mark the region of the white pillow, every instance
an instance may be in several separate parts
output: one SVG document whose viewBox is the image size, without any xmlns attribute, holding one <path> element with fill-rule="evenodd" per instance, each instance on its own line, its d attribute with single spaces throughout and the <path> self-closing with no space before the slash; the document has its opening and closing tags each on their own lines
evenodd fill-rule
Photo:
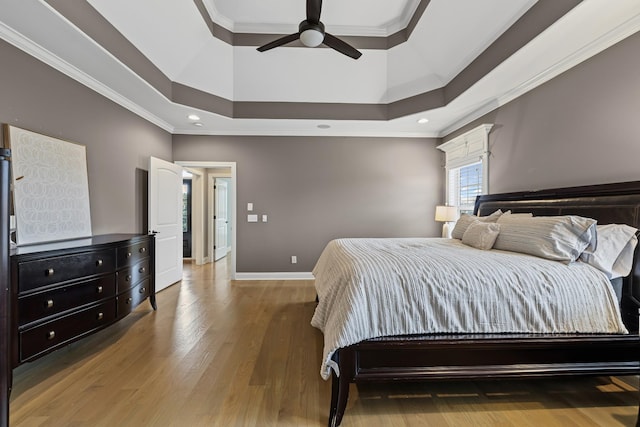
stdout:
<svg viewBox="0 0 640 427">
<path fill-rule="evenodd" d="M 609 279 L 621 277 L 625 277 L 631 272 L 634 256 L 634 251 L 638 241 L 636 235 L 637 229 L 624 224 L 609 224 L 605 225 L 597 225 L 597 246 L 595 250 L 591 251 L 586 251 L 580 256 L 580 260 L 597 268 L 606 274 Z"/>
<path fill-rule="evenodd" d="M 501 210 L 498 210 L 487 216 L 482 217 L 478 217 L 474 215 L 466 214 L 462 214 L 456 223 L 452 232 L 452 238 L 457 239 L 462 239 L 464 233 L 470 224 L 475 221 L 488 222 L 495 223 L 498 219 L 503 213 Z"/>
<path fill-rule="evenodd" d="M 484 250 L 488 250 L 492 248 L 500 230 L 500 225 L 496 223 L 484 222 L 476 220 L 470 224 L 464 233 L 462 239 L 462 243 L 475 248 Z"/>
<path fill-rule="evenodd" d="M 494 249 L 498 249 L 529 254 L 548 259 L 569 263 L 575 261 L 586 249 L 593 250 L 596 246 L 596 221 L 593 219 L 570 215 L 564 216 L 553 216 L 525 217 L 517 215 L 504 215 L 497 220 L 500 225 L 500 232 L 494 244 Z"/>
</svg>

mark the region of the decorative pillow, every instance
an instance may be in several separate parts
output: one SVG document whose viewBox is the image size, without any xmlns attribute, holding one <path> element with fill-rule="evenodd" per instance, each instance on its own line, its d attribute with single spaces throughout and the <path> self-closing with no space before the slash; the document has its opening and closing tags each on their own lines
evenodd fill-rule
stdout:
<svg viewBox="0 0 640 427">
<path fill-rule="evenodd" d="M 501 210 L 498 210 L 487 216 L 482 217 L 478 217 L 474 215 L 466 214 L 462 214 L 456 223 L 452 232 L 452 238 L 457 239 L 462 239 L 464 233 L 469 226 L 472 222 L 477 221 L 495 223 L 498 219 L 503 213 Z"/>
<path fill-rule="evenodd" d="M 470 224 L 464 233 L 462 239 L 462 243 L 477 248 L 477 249 L 488 250 L 492 248 L 500 230 L 500 225 L 496 223 L 484 222 L 476 220 Z"/>
<path fill-rule="evenodd" d="M 634 255 L 634 251 L 638 241 L 636 235 L 637 229 L 624 224 L 608 224 L 606 225 L 597 225 L 597 246 L 595 250 L 591 251 L 586 251 L 581 254 L 580 260 L 597 268 L 606 274 L 609 279 L 614 279 L 620 277 L 626 277 L 631 271 Z"/>
<path fill-rule="evenodd" d="M 511 210 L 505 211 L 503 215 L 510 215 L 513 217 L 531 217 L 534 215 L 531 213 L 512 213 Z"/>
<path fill-rule="evenodd" d="M 504 215 L 499 218 L 500 231 L 493 248 L 509 251 L 529 254 L 548 259 L 569 263 L 575 261 L 586 250 L 596 249 L 596 221 L 593 219 L 570 215 L 564 216 L 553 216 L 525 217 L 517 215 Z"/>
</svg>

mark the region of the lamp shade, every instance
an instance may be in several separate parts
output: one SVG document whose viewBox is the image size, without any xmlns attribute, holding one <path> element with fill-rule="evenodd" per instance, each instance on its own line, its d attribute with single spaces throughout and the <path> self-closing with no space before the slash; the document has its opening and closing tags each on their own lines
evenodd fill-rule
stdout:
<svg viewBox="0 0 640 427">
<path fill-rule="evenodd" d="M 450 222 L 458 220 L 458 211 L 457 207 L 453 206 L 436 206 L 435 217 L 435 221 L 446 222 Z"/>
</svg>

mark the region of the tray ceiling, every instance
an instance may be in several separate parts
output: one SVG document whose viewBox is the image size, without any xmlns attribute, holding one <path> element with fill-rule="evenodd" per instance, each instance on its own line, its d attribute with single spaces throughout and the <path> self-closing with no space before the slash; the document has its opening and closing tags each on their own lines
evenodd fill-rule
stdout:
<svg viewBox="0 0 640 427">
<path fill-rule="evenodd" d="M 195 0 L 191 1 L 147 0 L 3 0 L 3 13 L 0 17 L 0 36 L 4 39 L 172 133 L 207 134 L 397 136 L 420 137 L 441 136 L 503 104 L 577 64 L 640 29 L 640 3 L 636 0 L 599 1 L 591 0 L 324 0 L 322 15 L 327 31 L 348 41 L 364 53 L 357 61 L 325 48 L 305 48 L 296 43 L 259 54 L 256 47 L 281 35 L 295 32 L 305 13 L 304 0 Z M 191 113 L 200 115 L 199 127 L 186 117 Z M 418 124 L 419 117 L 430 120 L 425 124 Z"/>
<path fill-rule="evenodd" d="M 387 36 L 407 27 L 421 0 L 368 0 L 332 1 L 323 2 L 322 21 L 326 23 L 328 31 L 344 35 L 375 36 Z M 203 0 L 212 20 L 231 31 L 241 33 L 267 33 L 296 32 L 298 23 L 303 19 L 306 12 L 304 0 L 241 1 L 232 0 Z"/>
</svg>

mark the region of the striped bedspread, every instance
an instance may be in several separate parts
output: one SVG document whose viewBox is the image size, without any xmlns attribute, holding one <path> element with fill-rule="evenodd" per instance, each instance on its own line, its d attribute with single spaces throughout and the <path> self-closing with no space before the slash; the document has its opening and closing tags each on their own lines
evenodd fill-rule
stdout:
<svg viewBox="0 0 640 427">
<path fill-rule="evenodd" d="M 577 262 L 569 265 L 532 256 L 497 250 L 483 251 L 466 246 L 458 240 L 433 238 L 411 239 L 342 239 L 331 241 L 323 251 L 313 271 L 319 301 L 311 323 L 325 334 L 321 376 L 328 380 L 332 368 L 338 370 L 331 358 L 336 350 L 366 339 L 383 336 L 428 333 L 578 333 L 628 333 L 621 319 L 615 294 L 609 282 L 601 272 L 589 265 Z"/>
</svg>

